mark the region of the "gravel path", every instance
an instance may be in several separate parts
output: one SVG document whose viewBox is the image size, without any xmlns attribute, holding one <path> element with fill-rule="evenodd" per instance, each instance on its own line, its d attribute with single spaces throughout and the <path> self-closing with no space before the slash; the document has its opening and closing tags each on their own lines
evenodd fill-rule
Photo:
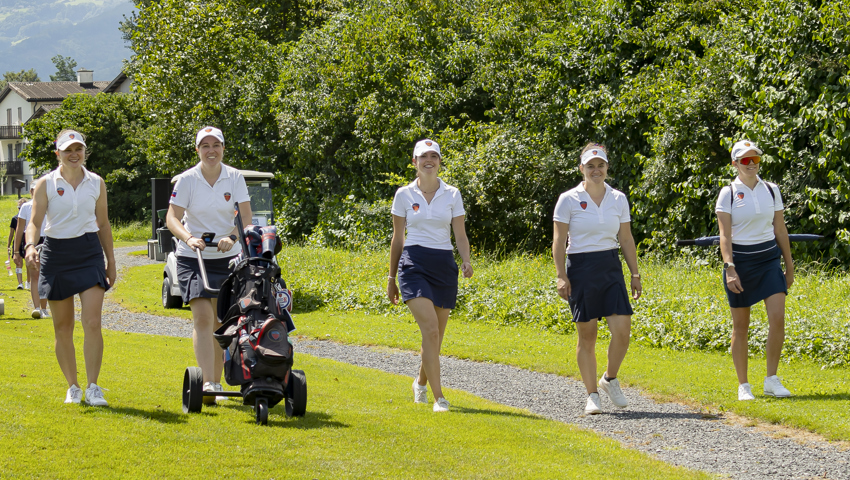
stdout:
<svg viewBox="0 0 850 480">
<path fill-rule="evenodd" d="M 655 402 L 634 389 L 624 389 L 630 403 L 626 410 L 615 409 L 606 396 L 601 394 L 604 414 L 587 417 L 583 413 L 586 394 L 582 382 L 558 376 L 534 372 L 498 364 L 474 362 L 447 357 L 441 357 L 443 386 L 463 390 L 497 403 L 525 409 L 547 418 L 583 427 L 620 441 L 624 446 L 646 452 L 665 462 L 714 473 L 737 479 L 807 479 L 815 478 L 850 479 L 850 451 L 844 446 L 829 443 L 801 433 L 743 426 L 731 418 L 703 413 L 679 404 Z M 295 350 L 316 356 L 411 377 L 418 371 L 419 353 L 391 349 L 343 345 L 328 341 L 298 340 Z M 107 301 L 103 322 L 106 329 L 184 337 L 191 337 L 191 324 L 187 320 L 128 312 Z M 120 267 L 152 263 L 148 258 L 125 255 L 134 248 L 116 249 L 116 259 Z"/>
</svg>

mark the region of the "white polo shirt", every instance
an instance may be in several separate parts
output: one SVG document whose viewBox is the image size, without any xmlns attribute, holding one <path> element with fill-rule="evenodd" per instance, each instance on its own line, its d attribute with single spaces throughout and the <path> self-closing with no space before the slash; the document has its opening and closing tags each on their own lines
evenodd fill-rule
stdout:
<svg viewBox="0 0 850 480">
<path fill-rule="evenodd" d="M 737 177 L 730 186 L 723 187 L 717 199 L 714 213 L 723 212 L 732 214 L 732 227 L 731 238 L 733 244 L 750 245 L 766 242 L 775 238 L 773 222 L 775 212 L 784 210 L 781 194 L 777 186 L 758 178 L 758 182 L 752 190 Z M 775 196 L 775 201 L 768 189 L 773 189 Z M 732 198 L 734 192 L 734 203 Z"/>
<path fill-rule="evenodd" d="M 94 233 L 99 231 L 95 211 L 96 203 L 100 196 L 102 180 L 99 176 L 82 167 L 84 175 L 83 179 L 75 190 L 61 175 L 59 167 L 45 176 L 45 188 L 48 200 L 43 231 L 44 236 L 52 238 L 63 239 L 76 238 L 88 233 Z"/>
<path fill-rule="evenodd" d="M 453 250 L 451 239 L 451 222 L 453 218 L 465 215 L 463 203 L 459 189 L 445 184 L 442 180 L 430 204 L 426 200 L 415 179 L 411 184 L 398 189 L 393 200 L 391 211 L 392 214 L 406 219 L 406 236 L 405 245 L 418 245 L 430 248 L 444 250 Z"/>
<path fill-rule="evenodd" d="M 24 203 L 21 207 L 18 216 L 19 221 L 23 219 L 24 225 L 24 231 L 25 233 L 28 226 L 29 219 L 31 218 L 32 208 L 32 200 L 31 200 Z M 43 221 L 41 227 L 40 236 L 43 237 L 46 224 L 46 221 Z"/>
<path fill-rule="evenodd" d="M 569 228 L 567 254 L 583 253 L 609 250 L 619 248 L 618 235 L 621 223 L 630 223 L 630 214 L 628 200 L 624 194 L 605 183 L 605 194 L 600 205 L 596 205 L 586 191 L 582 183 L 576 187 L 561 194 L 556 205 L 553 217 L 554 221 L 568 224 Z"/>
<path fill-rule="evenodd" d="M 234 203 L 250 202 L 250 198 L 245 180 L 241 173 L 235 168 L 222 164 L 220 176 L 212 186 L 205 180 L 199 164 L 178 175 L 169 203 L 185 209 L 183 222 L 188 231 L 196 238 L 201 238 L 203 233 L 212 232 L 217 236 L 213 239 L 216 243 L 222 238 L 230 235 L 234 228 L 235 209 Z M 237 242 L 229 252 L 218 252 L 216 248 L 205 248 L 204 259 L 226 258 L 238 255 L 241 251 L 241 245 Z M 178 243 L 176 255 L 197 258 L 193 250 L 182 241 Z"/>
</svg>

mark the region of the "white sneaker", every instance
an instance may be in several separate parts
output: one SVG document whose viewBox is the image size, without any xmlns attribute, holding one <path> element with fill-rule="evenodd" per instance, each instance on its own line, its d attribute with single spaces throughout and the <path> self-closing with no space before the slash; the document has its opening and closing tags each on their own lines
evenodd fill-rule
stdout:
<svg viewBox="0 0 850 480">
<path fill-rule="evenodd" d="M 738 392 L 738 401 L 747 401 L 754 400 L 755 398 L 751 391 L 751 385 L 748 383 L 744 383 L 739 385 Z"/>
<path fill-rule="evenodd" d="M 35 319 L 41 319 L 42 317 L 42 312 L 39 308 L 32 310 L 31 316 Z"/>
<path fill-rule="evenodd" d="M 414 394 L 414 403 L 421 403 L 428 404 L 427 391 L 427 385 L 419 385 L 417 376 L 414 380 L 412 387 Z"/>
<path fill-rule="evenodd" d="M 614 405 L 620 408 L 625 408 L 629 404 L 619 385 L 618 379 L 614 378 L 609 381 L 603 376 L 598 383 L 599 388 L 607 394 Z"/>
<path fill-rule="evenodd" d="M 218 391 L 215 387 L 215 382 L 205 382 L 203 386 L 203 392 L 213 392 Z M 208 396 L 204 395 L 202 399 L 203 404 L 208 405 L 215 405 L 218 397 Z"/>
<path fill-rule="evenodd" d="M 26 283 L 25 281 L 25 288 L 26 290 L 30 290 L 31 286 L 31 284 L 28 280 Z"/>
<path fill-rule="evenodd" d="M 441 397 L 435 401 L 433 408 L 433 412 L 448 412 L 450 407 L 449 403 L 446 399 Z"/>
<path fill-rule="evenodd" d="M 785 398 L 791 396 L 791 392 L 786 388 L 782 384 L 778 376 L 775 375 L 770 377 L 765 378 L 764 385 L 764 394 L 768 396 L 772 396 L 778 398 Z"/>
<path fill-rule="evenodd" d="M 41 318 L 43 319 L 47 318 L 51 318 L 50 314 L 49 313 L 46 309 L 40 309 L 41 313 Z"/>
<path fill-rule="evenodd" d="M 214 391 L 219 392 L 223 392 L 224 390 L 222 384 L 218 382 L 213 382 Z M 216 401 L 224 401 L 228 399 L 228 397 L 226 396 L 217 396 L 215 397 Z"/>
<path fill-rule="evenodd" d="M 594 392 L 588 395 L 587 401 L 585 409 L 585 414 L 590 415 L 599 414 L 603 412 L 600 406 L 600 398 L 598 392 Z"/>
<path fill-rule="evenodd" d="M 97 385 L 91 382 L 85 392 L 85 397 L 87 405 L 96 406 L 108 406 L 108 402 L 104 398 L 102 389 Z"/>
<path fill-rule="evenodd" d="M 81 388 L 76 385 L 72 385 L 67 391 L 66 396 L 64 403 L 67 404 L 79 404 L 81 401 L 83 392 Z"/>
<path fill-rule="evenodd" d="M 25 288 L 24 287 L 22 283 L 19 283 L 17 287 L 17 289 L 21 290 Z"/>
</svg>

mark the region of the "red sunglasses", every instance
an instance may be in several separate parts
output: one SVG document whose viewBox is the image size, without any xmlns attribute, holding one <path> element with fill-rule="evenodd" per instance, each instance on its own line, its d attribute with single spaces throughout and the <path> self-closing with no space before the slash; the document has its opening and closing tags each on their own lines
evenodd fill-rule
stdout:
<svg viewBox="0 0 850 480">
<path fill-rule="evenodd" d="M 744 165 L 749 165 L 751 161 L 754 164 L 759 164 L 761 160 L 761 156 L 755 156 L 751 157 L 747 157 L 736 160 L 741 164 Z"/>
</svg>

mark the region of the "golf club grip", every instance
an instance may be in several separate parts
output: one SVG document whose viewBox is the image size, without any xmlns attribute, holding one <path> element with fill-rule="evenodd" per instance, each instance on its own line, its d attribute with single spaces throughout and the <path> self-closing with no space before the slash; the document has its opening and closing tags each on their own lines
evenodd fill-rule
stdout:
<svg viewBox="0 0 850 480">
<path fill-rule="evenodd" d="M 244 233 L 244 226 L 240 211 L 238 202 L 234 202 L 235 213 L 235 224 L 237 228 L 239 240 L 243 250 L 245 259 L 249 257 L 248 243 Z"/>
</svg>

